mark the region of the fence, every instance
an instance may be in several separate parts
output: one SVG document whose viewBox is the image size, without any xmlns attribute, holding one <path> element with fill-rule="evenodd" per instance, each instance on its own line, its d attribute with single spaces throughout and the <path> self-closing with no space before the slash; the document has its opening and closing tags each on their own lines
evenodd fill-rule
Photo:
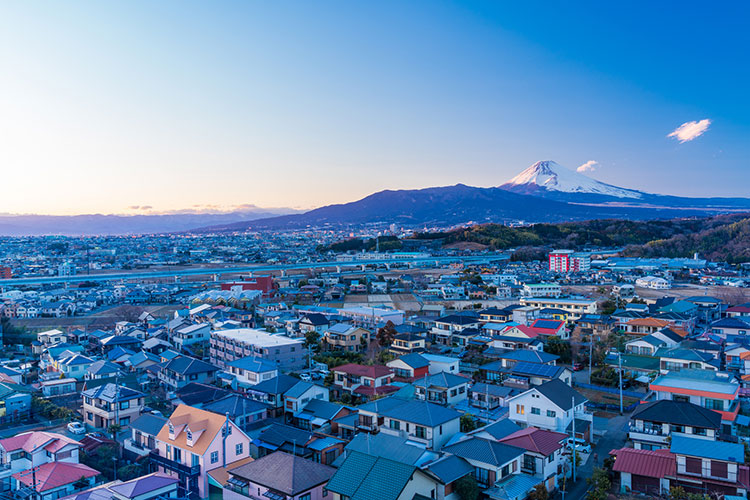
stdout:
<svg viewBox="0 0 750 500">
<path fill-rule="evenodd" d="M 575 383 L 574 386 L 592 390 L 618 395 L 620 394 L 619 388 L 614 388 L 583 383 Z M 646 393 L 634 391 L 631 391 L 623 389 L 622 394 L 624 396 L 641 399 L 646 396 Z"/>
</svg>

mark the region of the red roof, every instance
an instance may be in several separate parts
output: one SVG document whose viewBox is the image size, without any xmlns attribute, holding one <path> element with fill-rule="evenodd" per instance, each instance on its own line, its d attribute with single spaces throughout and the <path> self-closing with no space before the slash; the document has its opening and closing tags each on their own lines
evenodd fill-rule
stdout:
<svg viewBox="0 0 750 500">
<path fill-rule="evenodd" d="M 750 313 L 750 306 L 741 305 L 737 305 L 729 308 L 725 311 L 728 312 L 749 313 Z"/>
<path fill-rule="evenodd" d="M 385 386 L 376 387 L 361 385 L 353 391 L 354 393 L 368 396 L 388 394 L 399 390 L 399 387 L 387 385 Z"/>
<path fill-rule="evenodd" d="M 529 427 L 515 432 L 501 439 L 500 442 L 511 445 L 547 456 L 549 456 L 562 447 L 561 442 L 568 438 L 567 434 L 561 433 Z"/>
<path fill-rule="evenodd" d="M 536 338 L 539 334 L 539 332 L 535 329 L 534 328 L 523 325 L 514 325 L 516 326 L 509 327 L 509 329 L 513 329 L 514 328 L 520 331 L 530 338 Z"/>
<path fill-rule="evenodd" d="M 68 445 L 81 446 L 81 443 L 65 436 L 57 433 L 38 431 L 33 431 L 0 440 L 0 445 L 7 452 L 15 451 L 23 449 L 25 451 L 30 453 L 41 447 L 53 453 L 58 451 Z"/>
<path fill-rule="evenodd" d="M 394 374 L 393 371 L 388 367 L 380 365 L 373 365 L 345 364 L 332 369 L 335 372 L 339 372 L 357 376 L 361 376 L 373 378 L 379 378 Z"/>
<path fill-rule="evenodd" d="M 619 472 L 624 472 L 652 478 L 662 478 L 667 476 L 674 477 L 676 473 L 676 456 L 666 449 L 656 450 L 640 450 L 628 448 L 624 448 L 611 451 L 610 454 L 616 457 L 613 470 Z"/>
<path fill-rule="evenodd" d="M 41 492 L 53 489 L 76 482 L 83 477 L 88 478 L 98 476 L 100 472 L 83 464 L 63 462 L 50 462 L 37 467 L 33 475 L 30 470 L 19 472 L 12 476 L 26 486 L 31 487 L 34 477 L 36 478 L 36 491 Z"/>
</svg>

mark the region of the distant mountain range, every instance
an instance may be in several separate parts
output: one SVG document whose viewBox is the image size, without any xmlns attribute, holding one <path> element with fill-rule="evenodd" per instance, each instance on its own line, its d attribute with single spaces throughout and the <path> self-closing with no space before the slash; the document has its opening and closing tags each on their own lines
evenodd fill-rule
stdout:
<svg viewBox="0 0 750 500">
<path fill-rule="evenodd" d="M 750 211 L 750 198 L 690 198 L 651 194 L 606 184 L 561 166 L 553 161 L 542 161 L 534 164 L 506 183 L 498 187 L 483 188 L 459 185 L 412 190 L 385 190 L 350 203 L 326 206 L 303 213 L 199 228 L 195 232 L 227 232 L 253 230 L 273 230 L 380 223 L 411 227 L 445 227 L 462 223 L 509 222 L 519 221 L 534 222 L 558 222 L 607 218 L 635 219 L 639 220 L 703 215 L 728 212 Z"/>
<path fill-rule="evenodd" d="M 71 236 L 90 235 L 113 235 L 167 233 L 184 231 L 203 226 L 228 224 L 241 221 L 245 223 L 255 219 L 272 217 L 294 211 L 286 209 L 270 211 L 261 208 L 224 213 L 185 213 L 157 215 L 107 215 L 97 214 L 66 216 L 40 215 L 0 215 L 0 236 L 63 235 Z"/>
<path fill-rule="evenodd" d="M 106 234 L 136 234 L 174 232 L 189 232 L 202 233 L 300 229 L 310 227 L 337 227 L 368 224 L 396 224 L 402 227 L 447 227 L 464 223 L 559 222 L 609 218 L 640 220 L 709 215 L 734 212 L 750 212 L 750 198 L 692 198 L 653 194 L 607 184 L 561 166 L 553 161 L 541 161 L 532 165 L 506 183 L 497 187 L 481 188 L 461 184 L 412 190 L 385 190 L 350 203 L 331 205 L 300 213 L 288 209 L 268 210 L 259 208 L 227 213 L 186 213 L 167 215 L 89 215 L 67 216 L 27 215 L 0 215 L 0 235 L 18 236 L 44 234 L 77 235 Z"/>
</svg>

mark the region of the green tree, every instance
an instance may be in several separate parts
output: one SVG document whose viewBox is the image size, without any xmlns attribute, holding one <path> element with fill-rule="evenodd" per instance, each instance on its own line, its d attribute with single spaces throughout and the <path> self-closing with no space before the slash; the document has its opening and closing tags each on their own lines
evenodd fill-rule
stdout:
<svg viewBox="0 0 750 500">
<path fill-rule="evenodd" d="M 683 487 L 679 486 L 672 486 L 669 490 L 669 500 L 686 500 L 688 496 L 686 492 Z"/>
<path fill-rule="evenodd" d="M 320 334 L 316 331 L 308 331 L 305 335 L 305 339 L 303 345 L 305 349 L 310 349 L 314 353 L 319 352 L 320 348 Z"/>
<path fill-rule="evenodd" d="M 109 426 L 108 431 L 112 436 L 113 440 L 117 441 L 117 436 L 122 429 L 121 425 L 115 423 Z"/>
<path fill-rule="evenodd" d="M 587 500 L 606 500 L 608 493 L 611 488 L 611 482 L 607 473 L 604 469 L 596 467 L 593 471 L 591 477 L 587 479 L 588 484 L 590 484 L 591 488 L 586 496 Z"/>
<path fill-rule="evenodd" d="M 473 415 L 469 413 L 464 413 L 460 418 L 460 426 L 461 432 L 470 432 L 476 429 L 477 425 Z"/>
<path fill-rule="evenodd" d="M 535 488 L 529 493 L 528 498 L 530 500 L 548 500 L 549 494 L 546 488 L 544 483 L 540 483 L 535 486 Z"/>
<path fill-rule="evenodd" d="M 472 475 L 466 475 L 455 482 L 455 490 L 460 500 L 476 500 L 479 498 L 480 490 L 476 480 Z"/>
</svg>

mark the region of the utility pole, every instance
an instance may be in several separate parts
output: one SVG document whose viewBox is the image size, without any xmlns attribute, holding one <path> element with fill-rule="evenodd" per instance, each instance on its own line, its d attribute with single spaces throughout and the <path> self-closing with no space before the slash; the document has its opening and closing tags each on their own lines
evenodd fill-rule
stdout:
<svg viewBox="0 0 750 500">
<path fill-rule="evenodd" d="M 590 344 L 589 365 L 589 384 L 591 384 L 592 368 L 593 345 L 593 331 L 590 337 Z"/>
<path fill-rule="evenodd" d="M 624 414 L 623 413 L 623 399 L 622 376 L 622 358 L 621 360 L 622 353 L 618 353 L 619 375 L 619 385 L 620 407 L 620 415 Z"/>
<path fill-rule="evenodd" d="M 573 482 L 577 481 L 576 480 L 576 470 L 577 448 L 577 443 L 575 429 L 575 397 L 573 396 L 571 397 L 572 405 L 572 433 L 573 441 L 572 462 L 572 474 Z"/>
</svg>

